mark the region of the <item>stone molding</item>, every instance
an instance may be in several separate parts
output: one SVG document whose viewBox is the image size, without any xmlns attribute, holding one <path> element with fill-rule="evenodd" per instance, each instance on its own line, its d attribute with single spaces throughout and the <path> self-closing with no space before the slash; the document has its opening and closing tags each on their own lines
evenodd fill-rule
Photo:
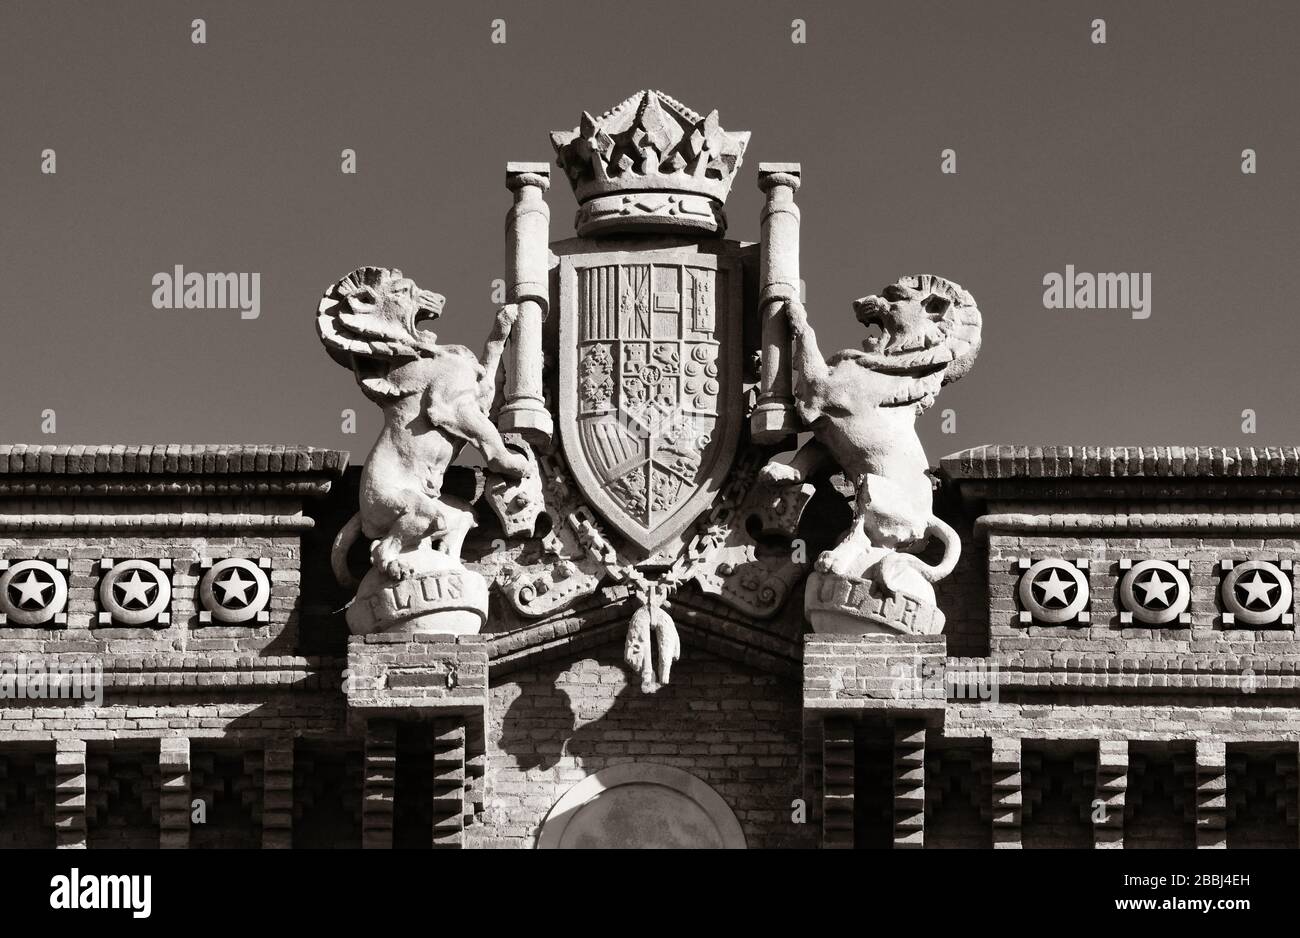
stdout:
<svg viewBox="0 0 1300 938">
<path fill-rule="evenodd" d="M 323 474 L 337 478 L 347 466 L 348 452 L 307 446 L 256 444 L 156 444 L 50 445 L 0 444 L 0 474 L 19 475 L 81 474 L 176 475 L 249 474 Z"/>
<path fill-rule="evenodd" d="M 1300 478 L 1300 446 L 1254 448 L 1166 445 L 1138 447 L 1112 446 L 1019 446 L 999 444 L 974 447 L 941 458 L 941 469 L 950 479 L 1018 479 L 1169 478 Z"/>
</svg>

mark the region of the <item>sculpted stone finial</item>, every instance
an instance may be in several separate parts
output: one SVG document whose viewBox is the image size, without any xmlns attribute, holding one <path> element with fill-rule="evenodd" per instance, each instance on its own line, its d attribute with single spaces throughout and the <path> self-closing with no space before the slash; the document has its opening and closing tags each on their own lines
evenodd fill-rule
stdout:
<svg viewBox="0 0 1300 938">
<path fill-rule="evenodd" d="M 362 472 L 359 510 L 340 533 L 334 545 L 333 567 L 342 582 L 352 582 L 346 563 L 347 549 L 358 536 L 372 537 L 371 569 L 360 582 L 356 598 L 347 610 L 347 622 L 354 633 L 396 629 L 476 632 L 486 616 L 487 588 L 484 578 L 462 566 L 459 553 L 466 534 L 475 522 L 469 502 L 442 493 L 445 471 L 468 441 L 482 452 L 489 470 L 518 481 L 530 470 L 530 460 L 508 448 L 489 417 L 502 350 L 517 315 L 517 307 L 505 305 L 497 315 L 482 364 L 468 347 L 437 344 L 435 334 L 422 327 L 440 317 L 445 298 L 421 288 L 394 269 L 362 266 L 327 290 L 317 310 L 317 330 L 330 357 L 351 369 L 367 397 L 383 409 L 384 425 Z"/>
<path fill-rule="evenodd" d="M 915 429 L 915 418 L 933 403 L 940 389 L 968 372 L 980 347 L 981 316 L 971 295 L 956 284 L 938 277 L 922 275 L 905 278 L 853 304 L 859 322 L 880 331 L 864 342 L 861 350 L 844 350 L 823 361 L 801 302 L 792 298 L 784 304 L 795 346 L 793 365 L 799 377 L 794 389 L 798 414 L 815 436 L 788 465 L 774 462 L 764 467 L 763 475 L 772 482 L 800 482 L 820 463 L 833 458 L 856 488 L 854 521 L 837 546 L 819 558 L 806 590 L 805 610 L 815 630 L 863 633 L 885 631 L 932 634 L 941 630 L 944 620 L 935 603 L 933 583 L 950 573 L 959 557 L 960 543 L 954 531 L 933 513 L 928 464 Z M 933 536 L 944 542 L 944 558 L 935 566 L 911 556 Z"/>
</svg>

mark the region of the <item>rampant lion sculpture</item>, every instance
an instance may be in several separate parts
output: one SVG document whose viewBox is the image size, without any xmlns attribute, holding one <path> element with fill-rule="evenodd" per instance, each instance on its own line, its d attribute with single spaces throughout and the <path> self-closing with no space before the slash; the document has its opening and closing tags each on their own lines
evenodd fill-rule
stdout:
<svg viewBox="0 0 1300 938">
<path fill-rule="evenodd" d="M 318 307 L 317 328 L 328 353 L 351 370 L 368 398 L 383 408 L 384 425 L 362 472 L 359 511 L 337 536 L 332 561 L 341 582 L 352 580 L 346 569 L 346 550 L 360 533 L 373 540 L 371 563 L 389 582 L 401 581 L 421 571 L 419 549 L 434 542 L 447 562 L 436 561 L 443 568 L 458 566 L 462 542 L 474 522 L 470 504 L 442 494 L 445 471 L 468 441 L 482 452 L 489 470 L 518 479 L 530 466 L 525 457 L 508 449 L 489 417 L 502 352 L 518 310 L 508 305 L 498 312 L 482 364 L 470 349 L 457 345 L 437 345 L 435 334 L 423 327 L 441 315 L 445 301 L 441 295 L 420 288 L 396 269 L 362 266 L 329 288 Z"/>
<path fill-rule="evenodd" d="M 824 361 L 802 304 L 792 299 L 785 304 L 794 343 L 796 411 L 815 436 L 788 464 L 770 462 L 762 473 L 773 482 L 799 482 L 826 460 L 833 459 L 856 488 L 855 521 L 838 544 L 818 558 L 817 571 L 835 576 L 866 579 L 932 604 L 934 595 L 931 584 L 951 572 L 961 546 L 953 530 L 933 514 L 928 464 L 915 428 L 915 417 L 932 405 L 941 387 L 962 377 L 972 365 L 980 346 L 981 316 L 971 295 L 958 285 L 937 276 L 910 276 L 853 303 L 858 320 L 865 326 L 879 329 L 857 350 L 843 350 Z M 905 552 L 919 550 L 933 534 L 945 542 L 943 561 L 932 566 Z"/>
</svg>

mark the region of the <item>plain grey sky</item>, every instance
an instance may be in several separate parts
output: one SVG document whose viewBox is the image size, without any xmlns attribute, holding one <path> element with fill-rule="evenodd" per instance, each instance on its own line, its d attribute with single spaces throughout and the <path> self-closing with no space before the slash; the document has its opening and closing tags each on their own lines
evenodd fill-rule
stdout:
<svg viewBox="0 0 1300 938">
<path fill-rule="evenodd" d="M 702 113 L 717 107 L 725 128 L 753 133 L 728 205 L 732 238 L 756 239 L 761 198 L 753 182 L 759 161 L 802 161 L 802 263 L 811 316 L 825 352 L 861 341 L 849 303 L 906 273 L 940 273 L 972 290 L 985 316 L 984 348 L 973 370 L 920 421 L 930 458 L 976 443 L 1215 443 L 1238 446 L 1300 441 L 1293 386 L 1300 331 L 1293 300 L 1299 231 L 1300 4 L 1292 2 L 727 2 L 238 2 L 3 2 L 0 10 L 0 273 L 6 286 L 0 352 L 0 442 L 297 442 L 367 451 L 380 422 L 347 373 L 327 358 L 312 329 L 316 300 L 331 282 L 364 262 L 394 266 L 449 298 L 439 335 L 480 348 L 493 312 L 488 284 L 501 274 L 506 161 L 553 159 L 547 131 L 574 127 L 583 108 L 598 114 L 639 88 L 658 87 Z M 154 310 L 151 276 L 179 264 L 188 270 L 261 272 L 261 317 L 244 322 L 235 311 Z M 1152 318 L 1134 322 L 1125 311 L 1044 310 L 1042 277 L 1069 264 L 1088 272 L 1151 272 Z M 554 241 L 572 235 L 573 195 L 559 173 L 549 196 Z M 352 406 L 361 416 L 358 435 L 341 434 L 339 412 Z M 941 149 L 957 150 L 958 175 L 940 174 Z M 358 174 L 339 173 L 342 148 L 358 151 Z M 957 434 L 938 432 L 943 407 L 958 411 Z M 190 20 L 207 19 L 207 45 L 190 43 Z M 1258 411 L 1259 435 L 1241 434 L 1242 409 Z M 1258 150 L 1259 174 L 1242 175 L 1240 152 Z M 492 18 L 507 20 L 507 44 L 489 43 Z M 790 43 L 792 18 L 807 20 L 807 45 Z M 57 175 L 40 174 L 42 149 L 57 150 Z M 39 433 L 44 408 L 57 411 L 58 435 Z M 1091 44 L 1091 21 L 1106 18 L 1108 43 Z"/>
</svg>

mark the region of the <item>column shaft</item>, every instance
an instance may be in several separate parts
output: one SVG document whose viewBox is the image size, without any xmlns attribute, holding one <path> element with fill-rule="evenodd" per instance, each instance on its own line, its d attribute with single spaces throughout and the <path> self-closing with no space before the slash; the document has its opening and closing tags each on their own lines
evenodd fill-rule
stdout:
<svg viewBox="0 0 1300 938">
<path fill-rule="evenodd" d="M 292 739 L 269 740 L 263 752 L 263 830 L 262 847 L 270 849 L 292 848 L 292 831 L 294 784 L 294 752 Z"/>
<path fill-rule="evenodd" d="M 925 762 L 925 721 L 898 719 L 894 726 L 894 791 L 894 833 L 893 844 L 895 848 L 924 848 Z"/>
<path fill-rule="evenodd" d="M 1226 816 L 1227 792 L 1226 745 L 1221 742 L 1197 741 L 1195 745 L 1196 819 L 1196 848 L 1226 848 Z"/>
<path fill-rule="evenodd" d="M 800 298 L 799 256 L 800 212 L 793 199 L 801 180 L 799 164 L 780 164 L 766 163 L 759 166 L 758 185 L 767 197 L 761 216 L 760 272 L 759 276 L 762 362 L 758 399 L 751 420 L 751 434 L 756 444 L 780 443 L 798 430 L 792 387 L 790 336 L 783 300 Z"/>
<path fill-rule="evenodd" d="M 1127 740 L 1103 740 L 1099 742 L 1094 807 L 1094 844 L 1096 848 L 1124 848 L 1124 817 L 1129 767 L 1129 748 Z"/>
<path fill-rule="evenodd" d="M 86 741 L 60 739 L 55 742 L 55 803 L 54 818 L 57 848 L 85 848 L 87 844 L 86 805 Z"/>
<path fill-rule="evenodd" d="M 393 818 L 396 769 L 396 724 L 390 720 L 370 720 L 367 725 L 364 759 L 362 826 L 362 845 L 364 849 L 391 849 L 393 842 Z"/>
<path fill-rule="evenodd" d="M 542 326 L 549 309 L 549 209 L 542 194 L 549 188 L 549 167 L 543 163 L 511 163 L 507 165 L 506 185 L 514 194 L 515 201 L 507 216 L 506 235 L 506 276 L 507 302 L 519 305 L 519 313 L 506 348 L 504 363 L 506 374 L 505 399 L 496 423 L 502 432 L 517 432 L 534 445 L 548 445 L 553 434 L 553 421 L 544 401 L 542 335 Z"/>
<path fill-rule="evenodd" d="M 189 738 L 165 738 L 160 741 L 159 763 L 160 773 L 160 847 L 166 849 L 185 849 L 189 847 L 192 808 L 191 775 L 191 751 Z"/>
<path fill-rule="evenodd" d="M 433 725 L 434 740 L 433 759 L 433 848 L 460 849 L 463 845 L 464 821 L 466 813 L 466 728 L 462 718 L 451 717 L 434 720 Z"/>
<path fill-rule="evenodd" d="M 827 718 L 824 724 L 824 734 L 822 750 L 823 771 L 822 775 L 823 795 L 823 847 L 852 849 L 854 847 L 855 744 L 855 725 L 851 719 Z"/>
<path fill-rule="evenodd" d="M 1021 849 L 1021 830 L 1023 797 L 1021 740 L 1017 738 L 996 738 L 991 741 L 993 847 Z"/>
</svg>

